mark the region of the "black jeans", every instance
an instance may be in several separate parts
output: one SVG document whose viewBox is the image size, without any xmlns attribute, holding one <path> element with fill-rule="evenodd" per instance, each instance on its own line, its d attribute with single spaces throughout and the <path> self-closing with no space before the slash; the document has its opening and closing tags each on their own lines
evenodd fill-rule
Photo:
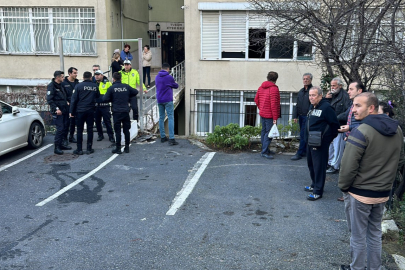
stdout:
<svg viewBox="0 0 405 270">
<path fill-rule="evenodd" d="M 109 135 L 109 139 L 113 138 L 113 132 L 112 128 L 111 119 L 110 106 L 99 106 L 101 107 L 97 107 L 95 113 L 95 119 L 97 132 L 99 136 L 103 136 L 103 130 L 101 120 L 102 118 L 106 126 L 108 137 Z"/>
<path fill-rule="evenodd" d="M 133 120 L 138 120 L 138 108 L 137 97 L 135 96 L 136 97 L 131 97 L 130 99 L 130 103 L 133 114 Z"/>
<path fill-rule="evenodd" d="M 326 176 L 326 171 L 328 160 L 329 149 L 330 141 L 322 141 L 322 145 L 319 147 L 315 147 L 307 146 L 307 162 L 312 182 L 311 187 L 313 187 L 313 194 L 322 195 L 324 188 Z"/>
<path fill-rule="evenodd" d="M 125 138 L 125 145 L 129 145 L 130 143 L 130 133 L 129 131 L 131 126 L 130 117 L 128 112 L 114 112 L 113 115 L 114 128 L 116 139 L 116 145 L 119 146 L 121 145 L 121 124 L 122 124 L 124 136 Z"/>
<path fill-rule="evenodd" d="M 146 85 L 150 85 L 151 78 L 150 77 L 150 73 L 151 67 L 149 66 L 145 66 L 147 67 L 143 67 L 143 82 L 145 85 L 146 81 L 146 75 L 148 79 L 148 84 Z"/>
<path fill-rule="evenodd" d="M 69 119 L 69 123 L 68 132 L 66 136 L 69 135 L 69 137 L 73 137 L 73 136 L 75 132 L 76 125 L 76 121 L 74 117 L 70 118 Z M 69 110 L 70 112 L 70 108 L 69 106 Z"/>
<path fill-rule="evenodd" d="M 77 132 L 77 144 L 79 149 L 79 145 L 81 146 L 83 141 L 83 137 L 84 123 L 86 123 L 87 127 L 87 145 L 92 145 L 93 140 L 93 136 L 94 116 L 94 110 L 93 108 L 83 112 L 77 112 L 75 118 L 76 116 Z"/>
</svg>

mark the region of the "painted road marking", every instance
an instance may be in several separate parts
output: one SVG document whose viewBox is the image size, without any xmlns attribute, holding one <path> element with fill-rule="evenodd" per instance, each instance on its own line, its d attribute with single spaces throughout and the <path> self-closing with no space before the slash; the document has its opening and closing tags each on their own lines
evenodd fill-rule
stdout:
<svg viewBox="0 0 405 270">
<path fill-rule="evenodd" d="M 167 215 L 174 215 L 177 211 L 182 205 L 191 193 L 198 181 L 204 171 L 212 159 L 216 152 L 211 152 L 205 154 L 195 165 L 193 169 L 190 173 L 181 190 L 177 194 L 173 201 L 172 205 L 166 214 Z"/>
<path fill-rule="evenodd" d="M 53 145 L 54 144 L 49 144 L 45 146 L 30 154 L 26 156 L 25 157 L 11 163 L 2 167 L 0 167 L 0 171 L 2 171 L 7 169 L 27 159 L 39 153 Z"/>
<path fill-rule="evenodd" d="M 104 167 L 109 163 L 119 156 L 119 154 L 113 154 L 110 158 L 102 163 L 96 168 L 80 178 L 63 188 L 53 195 L 35 205 L 36 206 L 42 206 L 56 198 L 67 191 L 86 179 L 94 174 Z M 124 151 L 124 147 L 122 147 L 121 151 Z"/>
</svg>

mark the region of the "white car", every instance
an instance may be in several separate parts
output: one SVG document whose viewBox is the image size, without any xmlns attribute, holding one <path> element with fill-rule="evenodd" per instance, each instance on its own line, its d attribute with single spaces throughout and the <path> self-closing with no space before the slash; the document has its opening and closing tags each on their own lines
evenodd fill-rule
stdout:
<svg viewBox="0 0 405 270">
<path fill-rule="evenodd" d="M 43 143 L 43 139 L 45 135 L 45 126 L 42 118 L 37 111 L 30 109 L 19 108 L 0 101 L 0 156 L 17 149 L 27 146 L 27 145 L 32 148 L 39 148 Z"/>
</svg>

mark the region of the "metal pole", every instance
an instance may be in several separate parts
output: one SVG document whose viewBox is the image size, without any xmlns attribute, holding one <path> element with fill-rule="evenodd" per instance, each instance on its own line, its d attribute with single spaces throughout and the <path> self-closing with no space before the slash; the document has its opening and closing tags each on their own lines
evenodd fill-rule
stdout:
<svg viewBox="0 0 405 270">
<path fill-rule="evenodd" d="M 63 47 L 63 40 L 62 36 L 60 36 L 58 37 L 59 41 L 59 48 L 60 64 L 60 70 L 63 71 L 64 71 L 64 64 Z"/>
<path fill-rule="evenodd" d="M 139 66 L 140 86 L 140 107 L 139 105 L 140 113 L 139 117 L 140 121 L 140 129 L 142 133 L 144 130 L 144 118 L 143 99 L 143 83 L 144 85 L 143 78 L 143 57 L 142 51 L 143 53 L 142 42 L 142 38 L 139 38 L 138 41 L 138 60 Z"/>
</svg>

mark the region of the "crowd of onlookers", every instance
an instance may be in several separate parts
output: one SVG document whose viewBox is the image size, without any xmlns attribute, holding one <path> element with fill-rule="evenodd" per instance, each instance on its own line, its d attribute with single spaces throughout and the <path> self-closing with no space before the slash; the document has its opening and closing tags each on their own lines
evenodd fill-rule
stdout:
<svg viewBox="0 0 405 270">
<path fill-rule="evenodd" d="M 397 121 L 393 119 L 395 105 L 390 101 L 385 102 L 379 101 L 375 94 L 368 92 L 364 85 L 359 81 L 350 82 L 347 91 L 343 89 L 344 84 L 341 78 L 337 77 L 332 79 L 330 83 L 330 90 L 324 95 L 320 87 L 312 85 L 313 75 L 306 72 L 303 76 L 303 87 L 298 93 L 293 115 L 294 121 L 299 123 L 300 131 L 300 142 L 298 150 L 291 160 L 296 161 L 306 157 L 310 176 L 312 183 L 303 189 L 309 192 L 307 199 L 315 202 L 323 197 L 326 175 L 339 173 L 338 185 L 344 196 L 337 199 L 344 202 L 349 231 L 351 232 L 350 244 L 351 264 L 339 266 L 341 270 L 353 269 L 358 270 L 381 270 L 381 258 L 382 242 L 381 222 L 385 204 L 389 199 L 398 168 L 404 164 L 404 140 L 402 131 Z M 258 90 L 255 99 L 261 118 L 262 128 L 261 137 L 262 147 L 261 156 L 268 159 L 274 159 L 274 154 L 269 148 L 271 141 L 270 130 L 280 116 L 280 95 L 276 82 L 279 75 L 275 72 L 271 71 Z"/>
</svg>

